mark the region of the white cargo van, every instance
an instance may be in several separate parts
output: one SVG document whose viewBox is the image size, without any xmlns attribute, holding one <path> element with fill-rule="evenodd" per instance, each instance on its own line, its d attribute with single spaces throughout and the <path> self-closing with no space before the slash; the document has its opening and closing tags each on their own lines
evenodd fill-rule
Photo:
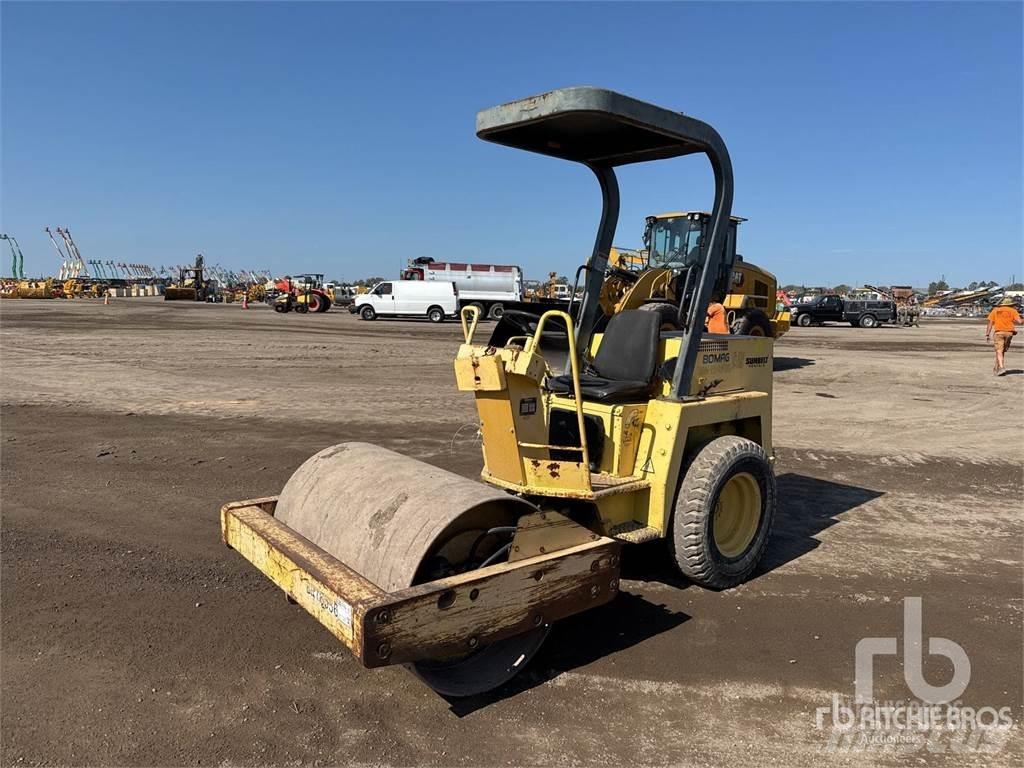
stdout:
<svg viewBox="0 0 1024 768">
<path fill-rule="evenodd" d="M 457 315 L 457 292 L 452 282 L 407 280 L 396 280 L 379 283 L 368 293 L 357 296 L 355 300 L 355 311 L 364 320 L 372 320 L 379 316 L 396 316 L 426 318 L 435 323 L 443 322 L 446 318 Z"/>
</svg>

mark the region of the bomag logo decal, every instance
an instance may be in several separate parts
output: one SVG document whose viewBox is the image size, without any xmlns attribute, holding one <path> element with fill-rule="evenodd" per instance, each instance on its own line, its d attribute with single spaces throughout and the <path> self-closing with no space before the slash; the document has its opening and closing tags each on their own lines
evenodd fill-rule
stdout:
<svg viewBox="0 0 1024 768">
<path fill-rule="evenodd" d="M 747 357 L 745 360 L 745 365 L 749 367 L 764 367 L 768 365 L 769 360 L 769 356 L 760 356 L 758 357 Z"/>
<path fill-rule="evenodd" d="M 730 352 L 724 352 L 716 354 L 710 353 L 703 355 L 703 364 L 707 365 L 712 364 L 728 363 L 730 360 Z"/>
</svg>

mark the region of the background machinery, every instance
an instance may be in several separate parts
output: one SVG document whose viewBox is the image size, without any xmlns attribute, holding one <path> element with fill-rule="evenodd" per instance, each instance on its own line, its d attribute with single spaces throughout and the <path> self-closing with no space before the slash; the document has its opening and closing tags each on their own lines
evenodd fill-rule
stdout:
<svg viewBox="0 0 1024 768">
<path fill-rule="evenodd" d="M 482 315 L 491 319 L 499 319 L 507 305 L 516 305 L 525 299 L 523 274 L 520 267 L 513 265 L 502 265 L 444 262 L 439 262 L 429 257 L 419 257 L 409 261 L 407 268 L 402 271 L 400 279 L 450 282 L 455 285 L 459 309 L 471 305 L 477 307 Z"/>
<path fill-rule="evenodd" d="M 303 274 L 277 279 L 275 286 L 278 293 L 273 300 L 273 306 L 276 312 L 289 312 L 294 310 L 300 313 L 315 312 L 313 313 L 326 312 L 332 305 L 332 297 L 324 285 L 324 274 Z"/>
<path fill-rule="evenodd" d="M 614 247 L 610 249 L 608 261 L 609 268 L 614 268 L 621 269 L 632 272 L 639 272 L 646 268 L 647 262 L 647 254 L 645 250 L 640 250 L 618 247 Z"/>
<path fill-rule="evenodd" d="M 645 251 L 612 250 L 609 260 L 611 266 L 602 299 L 603 308 L 608 315 L 629 309 L 641 309 L 661 313 L 666 329 L 676 328 L 672 305 L 678 301 L 687 262 L 692 259 L 699 259 L 708 245 L 711 214 L 701 211 L 689 211 L 658 214 L 647 217 L 644 233 Z M 726 263 L 733 265 L 730 274 L 720 276 L 719 297 L 727 311 L 729 324 L 733 333 L 777 338 L 789 330 L 789 309 L 776 303 L 777 281 L 774 275 L 744 260 L 736 252 L 738 225 L 747 219 L 730 217 L 726 242 Z"/>
<path fill-rule="evenodd" d="M 209 287 L 205 275 L 204 257 L 200 254 L 196 256 L 194 267 L 180 267 L 177 283 L 166 287 L 164 291 L 164 300 L 207 301 Z"/>
<path fill-rule="evenodd" d="M 477 135 L 484 140 L 583 164 L 598 178 L 604 204 L 592 254 L 583 268 L 583 297 L 568 310 L 506 311 L 487 339 L 476 340 L 478 309 L 462 309 L 464 340 L 454 361 L 458 388 L 475 397 L 484 459 L 481 484 L 373 445 L 346 442 L 321 451 L 298 468 L 279 496 L 226 504 L 221 511 L 222 538 L 331 631 L 369 668 L 403 662 L 434 690 L 451 697 L 475 694 L 497 687 L 522 669 L 542 644 L 553 621 L 612 600 L 618 592 L 621 545 L 664 539 L 680 571 L 696 583 L 719 590 L 738 584 L 753 572 L 769 538 L 777 490 L 771 463 L 772 341 L 765 337 L 705 334 L 703 321 L 712 292 L 725 289 L 733 264 L 729 240 L 733 181 L 728 151 L 716 131 L 698 119 L 596 88 L 568 88 L 488 109 L 477 115 Z M 715 203 L 705 223 L 705 247 L 672 257 L 674 293 L 664 295 L 666 310 L 607 312 L 608 257 L 619 216 L 616 166 L 703 153 L 715 173 Z M 662 319 L 672 319 L 678 330 L 662 330 Z"/>
<path fill-rule="evenodd" d="M 13 236 L 5 234 L 0 234 L 0 239 L 7 241 L 12 254 L 12 266 L 11 277 L 17 280 L 25 280 L 24 267 L 24 259 L 23 254 L 17 241 Z"/>
<path fill-rule="evenodd" d="M 767 336 L 777 339 L 789 330 L 791 323 L 791 314 L 788 303 L 778 301 L 778 283 L 775 275 L 745 260 L 737 253 L 733 267 L 731 281 L 723 302 L 727 312 L 727 320 L 733 333 L 744 335 Z"/>
<path fill-rule="evenodd" d="M 60 276 L 61 280 L 71 279 L 90 280 L 91 276 L 88 267 L 71 235 L 70 229 L 57 226 L 56 231 L 65 244 L 68 256 L 66 268 Z"/>
</svg>

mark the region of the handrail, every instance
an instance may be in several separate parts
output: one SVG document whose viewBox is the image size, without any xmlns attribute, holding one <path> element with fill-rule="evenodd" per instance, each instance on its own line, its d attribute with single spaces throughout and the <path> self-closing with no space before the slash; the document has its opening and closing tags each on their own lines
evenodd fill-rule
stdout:
<svg viewBox="0 0 1024 768">
<path fill-rule="evenodd" d="M 679 303 L 677 311 L 677 324 L 685 331 L 688 327 L 690 316 L 688 310 L 684 318 L 684 307 L 690 307 L 686 302 L 687 294 L 690 288 L 691 278 L 695 273 L 695 269 L 691 265 L 687 272 L 679 299 Z"/>
<path fill-rule="evenodd" d="M 549 310 L 542 315 L 538 321 L 536 329 L 526 348 L 525 352 L 532 352 L 539 344 L 545 324 L 550 317 L 561 317 L 566 324 L 569 347 L 569 356 L 571 373 L 573 384 L 574 402 L 577 416 L 580 439 L 581 460 L 584 467 L 589 471 L 590 464 L 589 455 L 585 432 L 585 425 L 581 394 L 575 333 L 571 316 L 566 312 L 559 310 Z"/>
<path fill-rule="evenodd" d="M 579 280 L 581 273 L 590 269 L 589 264 L 582 264 L 577 269 L 575 274 L 572 293 L 570 296 L 567 311 L 571 316 L 575 303 L 576 296 L 579 284 Z"/>
<path fill-rule="evenodd" d="M 459 315 L 466 344 L 470 344 L 478 324 L 480 314 L 479 307 L 474 305 L 467 305 L 461 310 Z M 472 316 L 471 323 L 467 324 L 466 314 L 468 310 Z"/>
</svg>

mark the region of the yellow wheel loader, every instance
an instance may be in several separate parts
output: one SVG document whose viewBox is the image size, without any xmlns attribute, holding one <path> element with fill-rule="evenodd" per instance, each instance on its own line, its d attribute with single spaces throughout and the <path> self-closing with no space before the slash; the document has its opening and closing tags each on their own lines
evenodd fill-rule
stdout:
<svg viewBox="0 0 1024 768">
<path fill-rule="evenodd" d="M 454 360 L 458 387 L 475 398 L 485 464 L 480 483 L 370 444 L 347 442 L 325 449 L 301 465 L 278 496 L 226 504 L 221 511 L 222 538 L 335 635 L 367 668 L 401 663 L 443 696 L 466 696 L 494 689 L 523 669 L 541 646 L 553 622 L 613 600 L 618 592 L 621 546 L 664 538 L 682 574 L 711 589 L 731 588 L 752 574 L 767 544 L 777 501 L 771 460 L 772 340 L 763 337 L 707 334 L 703 326 L 709 297 L 729 279 L 732 251 L 726 247 L 734 182 L 727 148 L 713 127 L 693 118 L 609 91 L 587 87 L 558 90 L 482 111 L 477 115 L 477 135 L 486 141 L 583 164 L 595 174 L 602 191 L 603 209 L 593 253 L 584 267 L 583 296 L 566 310 L 506 311 L 487 339 L 477 339 L 477 308 L 462 311 L 464 339 Z M 715 174 L 715 197 L 707 228 L 708 246 L 674 266 L 678 301 L 671 305 L 679 330 L 662 331 L 660 314 L 628 309 L 608 317 L 600 305 L 619 206 L 615 167 L 693 154 L 706 155 Z"/>
<path fill-rule="evenodd" d="M 787 332 L 791 325 L 791 314 L 789 308 L 778 300 L 778 282 L 774 275 L 755 265 L 744 261 L 738 254 L 733 268 L 730 286 L 722 302 L 727 312 L 727 321 L 734 333 L 767 336 L 777 339 Z"/>
<path fill-rule="evenodd" d="M 703 211 L 690 211 L 658 214 L 647 217 L 644 233 L 645 250 L 633 252 L 612 248 L 601 300 L 602 308 L 607 316 L 629 309 L 639 309 L 661 313 L 665 330 L 678 329 L 673 305 L 678 304 L 687 261 L 702 258 L 701 251 L 708 246 L 711 214 Z M 734 266 L 719 299 L 727 311 L 727 323 L 734 334 L 779 337 L 790 329 L 789 309 L 777 305 L 777 281 L 774 275 L 743 259 L 736 252 L 738 225 L 747 219 L 733 216 L 729 219 L 724 262 Z"/>
</svg>

